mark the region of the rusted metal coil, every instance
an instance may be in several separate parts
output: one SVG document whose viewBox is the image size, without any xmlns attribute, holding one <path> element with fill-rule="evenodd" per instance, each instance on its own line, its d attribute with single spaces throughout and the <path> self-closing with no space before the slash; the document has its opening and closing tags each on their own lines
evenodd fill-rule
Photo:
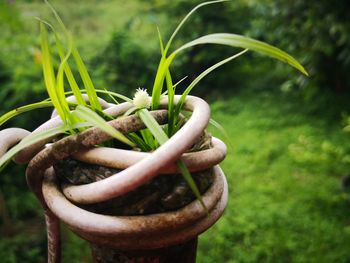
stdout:
<svg viewBox="0 0 350 263">
<path fill-rule="evenodd" d="M 195 153 L 185 153 L 196 141 L 203 132 L 209 122 L 210 114 L 209 106 L 200 98 L 188 96 L 184 108 L 192 112 L 191 117 L 177 133 L 152 153 L 146 153 L 106 148 L 98 148 L 94 146 L 112 138 L 97 128 L 91 128 L 79 134 L 66 137 L 45 147 L 46 143 L 55 139 L 50 138 L 25 149 L 14 158 L 18 163 L 25 163 L 29 162 L 26 173 L 28 185 L 40 200 L 45 212 L 48 236 L 48 262 L 60 262 L 60 241 L 59 220 L 63 221 L 78 235 L 91 242 L 121 249 L 151 249 L 174 245 L 191 239 L 209 228 L 222 214 L 227 202 L 227 185 L 225 177 L 217 165 L 224 159 L 226 152 L 226 147 L 220 140 L 213 138 L 213 148 Z M 190 171 L 198 171 L 214 166 L 214 181 L 212 185 L 202 196 L 208 211 L 205 211 L 198 200 L 194 201 L 178 211 L 142 216 L 110 216 L 93 213 L 80 208 L 75 204 L 91 204 L 109 200 L 120 195 L 130 192 L 160 174 L 164 176 L 178 171 L 174 162 L 180 158 L 184 160 Z M 89 163 L 103 165 L 124 170 L 106 179 L 85 185 L 75 186 L 71 185 L 64 187 L 63 192 L 56 178 L 52 166 L 56 162 L 70 156 Z M 22 129 L 13 128 L 0 131 L 0 155 L 4 153 L 13 145 L 30 133 Z M 114 127 L 125 134 L 145 128 L 142 122 L 137 116 L 119 117 L 109 122 Z M 113 116 L 118 116 L 133 106 L 129 103 L 114 105 L 103 103 L 105 112 Z M 45 130 L 62 124 L 58 116 L 53 118 L 39 127 L 34 132 Z M 165 124 L 167 120 L 167 110 L 158 110 L 151 113 L 160 124 Z M 165 108 L 167 103 L 165 99 L 161 105 Z M 175 101 L 180 98 L 176 96 Z"/>
</svg>

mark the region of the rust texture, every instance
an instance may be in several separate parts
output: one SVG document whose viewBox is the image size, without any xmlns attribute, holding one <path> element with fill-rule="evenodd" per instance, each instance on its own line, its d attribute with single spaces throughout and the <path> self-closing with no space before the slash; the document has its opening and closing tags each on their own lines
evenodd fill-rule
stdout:
<svg viewBox="0 0 350 263">
<path fill-rule="evenodd" d="M 96 263 L 99 257 L 97 247 L 117 255 L 132 258 L 117 262 L 171 262 L 169 258 L 181 257 L 175 262 L 195 262 L 196 237 L 215 223 L 222 214 L 226 205 L 228 193 L 226 179 L 218 165 L 225 156 L 226 148 L 222 142 L 213 137 L 213 148 L 193 153 L 186 153 L 190 148 L 195 148 L 210 119 L 210 109 L 206 102 L 196 97 L 188 96 L 184 106 L 186 110 L 192 111 L 192 115 L 177 133 L 152 153 L 141 154 L 135 151 L 127 151 L 113 158 L 107 158 L 108 167 L 116 169 L 109 177 L 93 182 L 81 185 L 68 185 L 61 186 L 52 166 L 61 160 L 76 156 L 88 163 L 99 165 L 103 162 L 97 145 L 111 139 L 108 135 L 96 128 L 88 129 L 80 134 L 62 138 L 52 138 L 51 145 L 44 147 L 48 140 L 42 141 L 25 149 L 14 158 L 21 163 L 29 162 L 26 173 L 27 182 L 43 206 L 46 218 L 48 237 L 48 263 L 58 263 L 60 259 L 60 222 L 64 222 L 72 231 L 92 244 Z M 174 162 L 180 158 L 184 160 L 190 171 L 200 171 L 212 167 L 214 176 L 212 185 L 203 193 L 202 198 L 207 210 L 196 200 L 174 211 L 150 214 L 148 215 L 122 216 L 107 215 L 83 209 L 83 207 L 121 197 L 148 183 L 162 174 L 170 174 L 174 172 Z M 145 127 L 137 116 L 119 117 L 132 106 L 129 102 L 117 105 L 106 105 L 105 112 L 117 118 L 109 123 L 115 128 L 124 133 L 136 131 Z M 0 131 L 0 136 L 6 135 L 8 140 L 0 140 L 1 155 L 29 133 L 25 131 L 17 129 Z M 58 126 L 61 122 L 57 116 L 33 131 L 37 132 Z M 167 120 L 167 113 L 164 109 L 151 113 L 160 124 L 165 124 Z M 115 156 L 115 150 L 122 151 L 121 149 L 110 149 L 103 149 L 105 156 Z M 166 108 L 167 104 L 166 99 L 161 105 Z M 175 96 L 175 103 L 179 100 L 179 96 Z"/>
</svg>

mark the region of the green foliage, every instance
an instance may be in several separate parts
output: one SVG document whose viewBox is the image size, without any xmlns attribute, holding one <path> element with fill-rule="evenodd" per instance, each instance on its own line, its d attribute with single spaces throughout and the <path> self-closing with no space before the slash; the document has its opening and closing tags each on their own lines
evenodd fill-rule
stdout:
<svg viewBox="0 0 350 263">
<path fill-rule="evenodd" d="M 50 98 L 62 121 L 66 124 L 70 122 L 70 117 L 68 104 L 65 99 L 64 93 L 62 70 L 60 72 L 60 82 L 56 77 L 54 71 L 51 52 L 48 41 L 48 35 L 47 31 L 46 26 L 43 22 L 40 22 L 41 38 L 41 46 L 43 58 L 43 72 L 45 84 L 48 94 Z"/>
<path fill-rule="evenodd" d="M 200 36 L 216 32 L 235 32 L 271 42 L 301 58 L 313 77 L 308 79 L 292 74 L 284 67 L 249 53 L 243 59 L 224 67 L 216 72 L 215 77 L 207 76 L 196 91 L 210 99 L 217 97 L 227 99 L 213 104 L 213 118 L 221 123 L 227 131 L 235 150 L 229 154 L 223 165 L 230 183 L 230 200 L 226 214 L 212 230 L 202 236 L 199 246 L 199 262 L 345 262 L 349 257 L 350 231 L 347 223 L 349 216 L 348 196 L 341 192 L 338 179 L 349 171 L 349 159 L 348 135 L 341 132 L 339 112 L 350 111 L 347 96 L 336 97 L 330 92 L 316 93 L 320 89 L 327 88 L 347 91 L 349 81 L 345 70 L 348 65 L 348 7 L 344 1 L 248 1 L 238 0 L 201 9 L 181 31 L 172 44 L 177 47 Z M 168 36 L 184 14 L 200 1 L 194 0 L 163 1 L 128 1 L 124 4 L 129 12 L 121 11 L 120 3 L 115 1 L 89 1 L 83 4 L 65 0 L 54 2 L 81 41 L 77 45 L 87 59 L 86 65 L 97 88 L 107 87 L 130 96 L 138 86 L 150 89 L 160 51 L 146 42 L 157 41 L 155 22 L 162 28 L 163 37 Z M 19 1 L 10 6 L 12 16 L 0 16 L 1 35 L 0 40 L 0 97 L 2 114 L 15 107 L 42 100 L 46 97 L 41 75 L 42 54 L 39 49 L 37 23 L 27 16 L 48 14 L 41 1 Z M 40 206 L 26 187 L 23 169 L 11 165 L 0 177 L 0 192 L 4 197 L 7 213 L 13 227 L 13 233 L 5 233 L 6 226 L 0 223 L 0 257 L 7 262 L 44 262 L 46 241 L 43 225 L 26 232 L 27 226 L 43 221 Z M 232 56 L 231 48 L 196 46 L 174 60 L 171 77 L 174 82 L 188 76 L 176 89 L 180 93 L 205 70 L 222 58 Z M 88 262 L 89 247 L 79 239 L 65 231 L 63 262 Z M 282 94 L 256 93 L 263 88 L 275 91 L 284 82 L 283 90 L 288 91 L 296 83 L 318 97 L 306 106 L 288 93 L 288 98 Z M 50 112 L 13 119 L 8 125 L 32 128 L 43 122 Z M 229 99 L 224 96 L 245 88 L 248 92 Z M 148 136 L 157 145 L 152 135 L 142 132 L 143 141 Z M 72 74 L 79 74 L 78 69 L 72 65 Z M 56 69 L 59 65 L 57 57 L 53 62 Z M 286 75 L 295 79 L 285 82 Z M 14 24 L 5 17 L 17 20 Z M 0 206 L 0 219 L 4 215 Z M 82 83 L 77 79 L 77 85 L 82 87 Z M 96 56 L 97 50 L 105 50 Z M 50 46 L 55 39 L 49 38 Z"/>
<path fill-rule="evenodd" d="M 6 1 L 2 1 L 0 4 L 0 25 L 5 26 L 3 25 L 7 25 L 11 31 L 15 31 L 23 27 L 22 20 L 21 22 L 20 16 L 15 6 L 9 3 L 6 3 Z"/>
<path fill-rule="evenodd" d="M 256 26 L 250 30 L 253 35 L 257 37 L 262 37 L 266 40 L 273 43 L 279 43 L 279 46 L 296 55 L 310 71 L 311 78 L 306 79 L 300 76 L 295 76 L 292 81 L 285 83 L 285 88 L 299 87 L 305 90 L 307 96 L 311 97 L 318 94 L 319 91 L 327 89 L 342 93 L 350 91 L 350 81 L 348 70 L 350 63 L 350 23 L 348 17 L 350 11 L 350 7 L 347 0 L 342 0 L 334 2 L 330 1 L 320 1 L 314 0 L 308 1 L 298 0 L 294 1 L 282 0 L 274 1 L 267 0 L 263 1 L 254 1 L 256 5 L 257 18 L 255 22 Z"/>
<path fill-rule="evenodd" d="M 324 119 L 322 112 L 315 116 L 313 110 L 314 105 L 301 105 L 297 98 L 292 98 L 281 93 L 276 94 L 269 92 L 252 93 L 248 91 L 227 100 L 214 103 L 211 108 L 213 118 L 221 123 L 231 139 L 234 149 L 230 151 L 222 166 L 229 181 L 230 199 L 225 214 L 214 227 L 200 237 L 197 262 L 341 262 L 350 257 L 348 246 L 350 242 L 350 230 L 347 222 L 350 216 L 349 203 L 349 196 L 342 192 L 340 185 L 341 176 L 348 173 L 350 165 L 342 159 L 350 154 L 348 135 L 339 129 L 339 122 Z M 20 222 L 27 227 L 30 218 L 37 218 L 41 210 L 35 199 L 26 188 L 23 177 L 4 174 L 0 179 L 0 188 L 4 193 L 8 210 L 12 216 L 13 224 Z M 65 230 L 63 262 L 89 261 L 89 245 Z M 45 252 L 37 251 L 39 239 L 33 237 L 33 241 L 27 252 L 23 249 L 24 235 L 15 239 L 1 238 L 0 242 L 4 258 L 15 258 L 14 253 L 36 253 L 35 260 L 40 261 Z M 40 232 L 42 247 L 45 247 L 45 230 L 41 227 Z M 294 151 L 293 147 L 300 147 L 302 155 Z M 19 175 L 20 171 L 13 173 Z"/>
<path fill-rule="evenodd" d="M 285 0 L 243 1 L 238 0 L 225 3 L 223 8 L 214 5 L 207 9 L 205 7 L 191 22 L 191 26 L 182 30 L 181 39 L 188 41 L 201 35 L 215 31 L 228 32 L 236 32 L 269 42 L 296 56 L 311 74 L 310 79 L 297 74 L 293 74 L 286 68 L 271 62 L 264 62 L 251 56 L 247 61 L 241 61 L 230 69 L 219 71 L 216 78 L 209 78 L 203 84 L 202 89 L 206 90 L 205 94 L 210 90 L 210 86 L 215 86 L 219 89 L 233 91 L 238 89 L 249 88 L 253 86 L 268 88 L 283 84 L 282 88 L 286 91 L 301 91 L 306 99 L 316 97 L 319 91 L 327 89 L 340 93 L 349 92 L 349 76 L 347 72 L 349 65 L 350 50 L 349 41 L 350 35 L 348 15 L 350 11 L 348 2 L 344 0 L 334 2 L 330 1 L 302 0 L 292 1 Z M 224 57 L 230 55 L 223 49 L 213 49 L 209 57 L 202 47 L 198 47 L 178 61 L 179 67 L 187 69 L 183 75 L 189 75 L 190 79 L 198 75 L 200 71 L 212 64 L 220 55 Z M 167 12 L 175 19 L 181 18 L 181 14 L 192 5 L 201 1 L 194 0 L 186 1 L 180 0 L 171 2 L 158 0 L 153 1 L 156 7 L 153 12 Z M 257 83 L 252 81 L 256 78 L 248 72 L 253 69 L 249 64 L 254 64 L 254 72 L 259 71 L 261 78 Z M 234 76 L 241 75 L 239 82 Z M 175 73 L 174 78 L 182 77 Z M 227 83 L 234 83 L 228 87 Z"/>
<path fill-rule="evenodd" d="M 252 93 L 248 91 L 226 101 L 215 102 L 212 106 L 212 116 L 224 126 L 232 141 L 234 148 L 228 155 L 222 166 L 227 176 L 230 190 L 229 203 L 224 216 L 214 227 L 200 237 L 198 262 L 345 262 L 350 256 L 348 248 L 350 241 L 350 234 L 348 220 L 350 216 L 349 196 L 340 187 L 341 177 L 349 172 L 350 165 L 348 159 L 350 152 L 347 135 L 339 130 L 339 125 L 324 120 L 321 115 L 310 114 L 314 105 L 300 105 L 297 99 L 279 94 L 268 92 Z"/>
<path fill-rule="evenodd" d="M 7 12 L 9 8 L 12 11 L 7 15 L 12 18 L 8 21 L 5 16 L 1 16 L 0 27 L 1 27 L 0 48 L 0 62 L 1 66 L 0 81 L 0 98 L 1 104 L 0 115 L 1 115 L 13 108 L 33 102 L 42 100 L 45 96 L 45 92 L 42 88 L 41 57 L 41 53 L 38 47 L 39 42 L 35 36 L 38 33 L 36 32 L 31 35 L 27 34 L 29 27 L 23 17 L 19 12 L 17 6 L 13 3 L 2 2 L 0 7 L 1 11 Z M 13 126 L 25 126 L 29 128 L 35 127 L 38 122 L 45 120 L 43 115 L 38 114 L 30 119 L 26 118 L 20 118 L 10 123 Z M 17 20 L 15 28 L 12 25 L 11 19 Z"/>
<path fill-rule="evenodd" d="M 23 175 L 24 171 L 23 167 L 17 165 L 11 164 L 9 168 L 1 174 L 0 179 L 0 253 L 1 261 L 9 263 L 22 262 L 42 262 L 45 260 L 46 248 L 46 234 L 44 231 L 44 219 L 40 205 L 35 196 L 29 190 Z"/>
<path fill-rule="evenodd" d="M 136 145 L 130 141 L 127 137 L 120 132 L 109 125 L 106 125 L 106 121 L 101 117 L 94 111 L 91 109 L 87 107 L 82 105 L 78 105 L 75 110 L 72 114 L 78 116 L 80 119 L 85 120 L 90 124 L 95 127 L 99 127 L 99 128 L 113 137 L 126 144 L 132 147 Z"/>
<path fill-rule="evenodd" d="M 167 53 L 170 48 L 173 41 L 180 30 L 190 17 L 194 13 L 200 8 L 209 5 L 221 3 L 227 1 L 210 1 L 201 3 L 192 9 L 180 22 L 172 34 L 165 47 L 163 47 L 163 41 L 158 29 L 158 31 L 161 53 L 161 57 L 156 74 L 152 91 L 152 109 L 157 109 L 160 104 L 160 100 L 163 88 L 164 81 L 166 80 L 168 101 L 169 122 L 168 129 L 168 136 L 171 136 L 175 132 L 174 128 L 187 96 L 193 88 L 196 85 L 207 75 L 217 68 L 245 53 L 248 50 L 255 51 L 272 57 L 288 64 L 302 72 L 303 74 L 308 75 L 302 65 L 290 55 L 281 50 L 266 43 L 243 36 L 229 33 L 218 33 L 205 35 L 186 43 L 175 50 L 167 57 Z M 175 108 L 174 105 L 174 87 L 172 87 L 172 79 L 170 73 L 170 66 L 177 55 L 184 50 L 202 44 L 214 44 L 247 49 L 242 52 L 220 61 L 202 72 L 186 89 L 181 95 L 181 97 Z"/>
<path fill-rule="evenodd" d="M 102 51 L 98 51 L 94 59 L 92 64 L 97 66 L 93 68 L 95 75 L 100 83 L 100 87 L 108 87 L 109 90 L 120 92 L 128 96 L 132 96 L 137 87 L 148 88 L 152 86 L 152 78 L 154 75 L 156 62 L 160 52 L 149 52 L 137 41 L 131 36 L 130 32 L 123 30 L 113 33 L 105 47 Z"/>
<path fill-rule="evenodd" d="M 165 47 L 158 29 L 161 53 L 161 57 L 156 74 L 152 91 L 152 109 L 159 109 L 164 80 L 166 79 L 167 89 L 169 117 L 170 122 L 167 129 L 168 137 L 164 132 L 146 109 L 137 109 L 141 118 L 160 145 L 163 144 L 176 130 L 178 120 L 187 96 L 199 81 L 215 69 L 243 54 L 249 49 L 272 57 L 287 63 L 307 75 L 302 65 L 290 55 L 277 48 L 263 42 L 239 35 L 227 33 L 220 33 L 205 35 L 183 45 L 167 56 L 168 51 L 174 39 L 181 28 L 190 17 L 194 13 L 200 8 L 209 5 L 225 2 L 225 0 L 203 2 L 192 9 L 181 21 L 172 34 Z M 133 147 L 136 145 L 121 133 L 115 130 L 102 118 L 96 112 L 101 112 L 102 108 L 98 100 L 96 91 L 86 67 L 75 45 L 72 37 L 54 8 L 46 0 L 45 2 L 51 10 L 64 34 L 68 46 L 66 56 L 64 53 L 59 35 L 54 27 L 44 21 L 40 20 L 40 33 L 44 81 L 49 98 L 62 121 L 64 125 L 48 131 L 29 136 L 0 158 L 0 169 L 19 151 L 33 143 L 67 131 L 74 133 L 82 130 L 73 128 L 85 120 L 89 123 L 108 133 L 115 138 Z M 245 48 L 246 50 L 217 63 L 201 73 L 185 90 L 175 108 L 174 95 L 174 89 L 170 72 L 170 66 L 177 55 L 184 50 L 201 44 L 214 44 L 234 47 Z M 78 68 L 79 75 L 82 80 L 89 99 L 89 103 L 92 109 L 88 108 L 68 64 L 71 53 Z M 47 26 L 53 31 L 59 56 L 61 60 L 56 75 L 53 63 L 54 58 L 49 44 Z M 77 97 L 77 107 L 71 112 L 66 97 L 64 82 L 65 75 L 69 83 L 71 90 Z M 200 198 L 199 192 L 193 181 L 189 179 L 189 173 L 180 160 L 179 162 L 180 168 L 185 178 L 198 198 Z M 42 108 L 41 104 L 33 103 L 30 108 Z M 143 149 L 147 141 L 143 141 L 138 147 Z M 1 119 L 11 115 L 7 113 Z"/>
<path fill-rule="evenodd" d="M 28 237 L 28 235 L 19 235 L 13 238 L 6 239 L 0 242 L 0 255 L 3 263 L 9 263 L 26 262 L 30 263 L 43 262 L 45 257 L 43 256 L 45 252 L 40 249 L 40 247 L 45 245 L 43 239 L 38 242 L 38 236 L 36 235 Z"/>
<path fill-rule="evenodd" d="M 240 1 L 229 2 L 204 7 L 191 18 L 187 26 L 184 26 L 179 33 L 179 37 L 174 39 L 173 47 L 179 47 L 185 43 L 204 35 L 217 32 L 234 32 L 240 34 L 245 34 L 252 18 L 252 10 L 248 6 L 246 1 Z M 261 63 L 266 63 L 266 59 L 255 61 L 251 61 L 251 55 L 247 54 L 244 59 L 223 67 L 215 72 L 215 76 L 208 75 L 205 80 L 201 82 L 200 89 L 193 90 L 193 94 L 204 96 L 208 99 L 219 96 L 219 93 L 230 93 L 239 89 L 244 88 L 246 83 L 250 82 L 252 78 L 249 72 L 255 71 L 260 67 Z M 178 92 L 183 92 L 185 85 L 189 85 L 199 74 L 221 59 L 232 56 L 232 49 L 222 46 L 208 47 L 199 45 L 192 48 L 185 53 L 181 54 L 174 62 L 172 75 L 175 80 L 188 76 L 188 78 L 178 88 Z M 183 1 L 168 1 L 159 0 L 153 1 L 154 7 L 150 12 L 157 14 L 166 13 L 168 18 L 168 24 L 173 25 L 175 21 L 182 19 L 184 13 L 196 4 L 202 2 L 197 0 Z M 162 30 L 163 36 L 170 35 L 170 27 L 164 27 L 169 31 Z M 262 79 L 265 73 L 259 74 Z M 250 68 L 245 70 L 243 65 Z M 240 78 L 234 77 L 239 75 Z"/>
</svg>

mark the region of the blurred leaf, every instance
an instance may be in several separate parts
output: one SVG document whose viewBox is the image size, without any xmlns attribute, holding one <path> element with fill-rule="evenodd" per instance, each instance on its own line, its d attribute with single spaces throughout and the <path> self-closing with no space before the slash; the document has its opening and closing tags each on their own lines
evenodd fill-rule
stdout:
<svg viewBox="0 0 350 263">
<path fill-rule="evenodd" d="M 79 105 L 78 105 L 75 110 L 72 114 L 77 116 L 80 118 L 85 120 L 93 126 L 94 126 L 109 134 L 109 135 L 122 142 L 132 147 L 135 147 L 134 143 L 130 141 L 127 137 L 117 130 L 110 125 L 94 111 L 85 106 Z"/>
</svg>

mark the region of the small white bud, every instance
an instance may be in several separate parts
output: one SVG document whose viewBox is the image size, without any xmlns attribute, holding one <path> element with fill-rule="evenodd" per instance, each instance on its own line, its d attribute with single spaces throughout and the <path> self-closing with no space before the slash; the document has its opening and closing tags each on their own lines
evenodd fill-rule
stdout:
<svg viewBox="0 0 350 263">
<path fill-rule="evenodd" d="M 145 89 L 138 88 L 135 93 L 133 100 L 133 103 L 136 108 L 149 108 L 151 105 L 151 99 L 149 96 L 149 95 Z"/>
</svg>

